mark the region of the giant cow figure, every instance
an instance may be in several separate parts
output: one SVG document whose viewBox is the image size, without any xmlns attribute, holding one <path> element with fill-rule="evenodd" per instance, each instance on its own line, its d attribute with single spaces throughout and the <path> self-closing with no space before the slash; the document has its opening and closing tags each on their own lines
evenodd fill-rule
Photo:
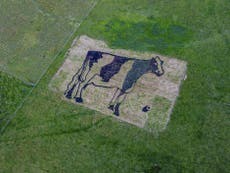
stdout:
<svg viewBox="0 0 230 173">
<path fill-rule="evenodd" d="M 74 98 L 77 103 L 83 103 L 83 92 L 90 86 L 106 88 L 111 89 L 115 89 L 113 96 L 108 104 L 108 108 L 111 109 L 116 116 L 119 116 L 119 107 L 125 99 L 127 94 L 131 92 L 137 80 L 147 73 L 152 73 L 159 77 L 164 74 L 163 63 L 159 56 L 157 56 L 147 60 L 143 60 L 139 59 L 120 56 L 109 53 L 98 51 L 88 51 L 88 52 L 81 67 L 75 74 L 72 79 L 67 86 L 65 93 L 66 98 L 70 99 Z M 110 85 L 110 79 L 117 74 L 125 63 L 131 61 L 132 61 L 132 67 L 128 71 L 121 86 L 123 87 L 114 86 Z M 102 55 L 108 55 L 112 58 L 110 63 L 104 65 L 100 67 L 98 72 L 92 72 L 92 68 L 100 61 L 104 61 L 103 60 L 108 57 Z M 95 78 L 99 78 L 104 84 L 98 84 Z"/>
</svg>

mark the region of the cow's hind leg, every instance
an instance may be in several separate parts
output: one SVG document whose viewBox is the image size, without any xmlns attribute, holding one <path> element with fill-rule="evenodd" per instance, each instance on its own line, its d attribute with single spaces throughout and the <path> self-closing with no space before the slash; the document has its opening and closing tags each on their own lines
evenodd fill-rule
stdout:
<svg viewBox="0 0 230 173">
<path fill-rule="evenodd" d="M 90 72 L 90 71 L 89 67 L 87 70 L 85 66 L 81 72 L 82 73 L 77 76 L 77 83 L 75 84 L 75 88 L 77 88 L 75 94 L 75 96 L 73 97 L 76 101 L 77 94 L 78 95 L 81 88 L 81 85 L 85 82 L 87 77 Z M 73 90 L 72 93 L 74 90 L 73 88 Z"/>
<path fill-rule="evenodd" d="M 71 80 L 67 85 L 67 87 L 64 93 L 64 94 L 66 97 L 66 98 L 70 99 L 72 98 L 72 94 L 75 88 L 78 84 L 79 80 L 78 80 L 80 72 L 82 71 L 82 66 L 73 76 Z M 76 81 L 77 79 L 77 83 Z"/>
<path fill-rule="evenodd" d="M 78 92 L 75 96 L 75 101 L 79 103 L 83 103 L 83 99 L 82 96 L 84 89 L 85 91 L 87 87 L 93 83 L 91 81 L 97 76 L 99 75 L 97 74 L 94 75 L 84 84 L 82 88 L 81 88 L 79 93 L 80 93 L 78 97 Z"/>
<path fill-rule="evenodd" d="M 88 70 L 87 69 L 87 65 L 83 64 L 82 66 L 72 78 L 72 80 L 68 83 L 66 91 L 65 90 L 64 95 L 67 97 L 65 98 L 71 99 L 72 97 L 72 95 L 76 88 L 77 88 L 76 93 L 74 97 L 75 98 L 79 91 L 81 84 L 85 81 L 87 76 L 90 71 L 89 67 Z M 87 71 L 87 73 L 85 72 Z"/>
<path fill-rule="evenodd" d="M 71 99 L 72 98 L 72 94 L 77 84 L 73 84 L 73 85 L 69 90 L 64 93 L 64 95 L 67 97 L 65 98 Z"/>
</svg>

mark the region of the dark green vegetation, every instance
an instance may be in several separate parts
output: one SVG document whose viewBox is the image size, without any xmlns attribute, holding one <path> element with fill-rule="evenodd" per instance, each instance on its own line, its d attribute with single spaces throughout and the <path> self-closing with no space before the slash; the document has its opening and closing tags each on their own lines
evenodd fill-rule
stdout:
<svg viewBox="0 0 230 173">
<path fill-rule="evenodd" d="M 0 21 L 1 25 L 0 30 L 0 62 L 1 64 L 0 69 L 4 71 L 12 73 L 19 78 L 27 82 L 35 83 L 39 79 L 43 72 L 49 65 L 62 48 L 64 44 L 72 33 L 79 25 L 93 4 L 94 0 L 51 0 L 23 0 L 19 1 L 11 0 L 2 0 L 0 7 Z"/>
<path fill-rule="evenodd" d="M 160 19 L 156 19 L 152 16 L 148 17 L 144 20 L 140 17 L 139 21 L 131 21 L 134 19 L 122 19 L 122 16 L 118 16 L 113 18 L 108 21 L 103 21 L 96 26 L 97 30 L 105 32 L 105 39 L 110 40 L 111 38 L 111 44 L 115 47 L 122 47 L 130 49 L 130 48 L 141 51 L 158 50 L 159 52 L 172 50 L 180 48 L 187 42 L 191 40 L 192 32 L 188 29 L 180 25 L 176 22 L 168 21 L 163 21 Z M 138 42 L 144 43 L 137 47 Z M 124 40 L 128 40 L 125 42 L 124 44 Z M 135 33 L 135 36 L 132 34 Z"/>
<path fill-rule="evenodd" d="M 229 13 L 230 4 L 228 0 L 216 1 L 212 0 L 202 1 L 197 0 L 191 1 L 176 0 L 172 1 L 131 0 L 123 1 L 101 0 L 75 35 L 86 34 L 92 37 L 105 39 L 111 46 L 141 50 L 149 50 L 154 51 L 183 59 L 188 62 L 188 79 L 184 82 L 177 102 L 167 129 L 156 138 L 145 131 L 125 123 L 121 123 L 110 117 L 106 117 L 95 112 L 62 101 L 58 96 L 48 90 L 48 83 L 64 60 L 64 50 L 53 64 L 34 91 L 0 139 L 0 172 L 108 172 L 150 172 L 158 169 L 154 167 L 155 163 L 161 167 L 160 172 L 202 172 L 217 172 L 229 172 L 230 153 L 229 148 L 230 139 L 229 132 L 230 123 L 229 112 L 230 95 L 229 66 L 230 18 Z M 153 42 L 161 38 L 165 46 L 159 46 Z M 157 36 L 155 28 L 160 28 L 164 31 L 159 31 L 161 36 Z M 149 38 L 148 42 L 142 39 L 140 30 L 144 38 Z M 177 32 L 169 28 L 176 26 Z M 170 38 L 176 39 L 175 44 Z M 140 24 L 147 29 L 141 29 Z M 116 34 L 122 29 L 122 34 Z M 179 33 L 183 34 L 182 38 Z"/>
<path fill-rule="evenodd" d="M 28 93 L 31 88 L 20 81 L 3 73 L 4 72 L 0 72 L 0 98 L 1 102 L 0 107 L 0 129 L 1 131 L 1 127 L 5 124 L 9 117 L 14 111 L 17 107 L 22 101 L 23 99 Z"/>
</svg>

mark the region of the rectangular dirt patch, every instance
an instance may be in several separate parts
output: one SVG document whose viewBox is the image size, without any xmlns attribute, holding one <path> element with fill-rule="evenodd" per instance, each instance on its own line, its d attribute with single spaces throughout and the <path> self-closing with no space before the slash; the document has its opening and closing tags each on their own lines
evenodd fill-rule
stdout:
<svg viewBox="0 0 230 173">
<path fill-rule="evenodd" d="M 143 53 L 119 49 L 110 49 L 103 41 L 95 40 L 86 36 L 82 36 L 79 38 L 75 39 L 71 47 L 66 55 L 66 60 L 55 75 L 50 83 L 50 87 L 53 91 L 58 92 L 62 95 L 65 100 L 96 110 L 108 115 L 111 115 L 119 119 L 156 133 L 163 130 L 166 126 L 170 118 L 170 115 L 179 92 L 180 85 L 186 74 L 186 62 L 174 58 L 170 58 L 163 56 L 147 52 Z M 66 96 L 70 98 L 68 100 Z M 76 100 L 81 103 L 77 103 Z"/>
</svg>

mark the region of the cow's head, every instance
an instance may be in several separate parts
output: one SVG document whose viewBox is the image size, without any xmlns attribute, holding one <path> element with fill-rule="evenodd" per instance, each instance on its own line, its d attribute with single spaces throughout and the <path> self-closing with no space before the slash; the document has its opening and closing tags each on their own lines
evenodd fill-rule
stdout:
<svg viewBox="0 0 230 173">
<path fill-rule="evenodd" d="M 155 58 L 154 56 L 151 60 L 151 71 L 158 76 L 162 76 L 164 73 L 163 65 L 164 61 L 159 58 L 161 57 L 157 56 Z"/>
</svg>

